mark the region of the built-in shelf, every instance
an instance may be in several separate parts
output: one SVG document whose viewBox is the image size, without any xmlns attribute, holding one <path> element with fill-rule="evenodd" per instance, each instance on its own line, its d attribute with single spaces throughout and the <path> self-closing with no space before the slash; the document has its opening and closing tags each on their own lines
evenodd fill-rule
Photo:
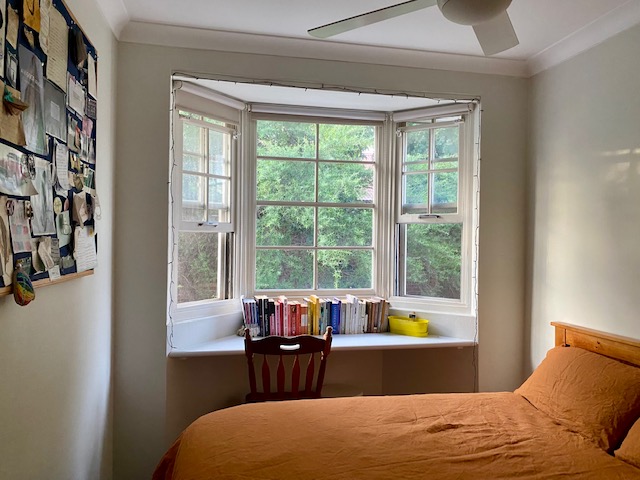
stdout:
<svg viewBox="0 0 640 480">
<path fill-rule="evenodd" d="M 433 335 L 422 338 L 386 333 L 376 334 L 342 335 L 334 335 L 332 341 L 332 351 L 382 350 L 399 349 L 442 348 L 469 347 L 474 345 L 473 340 Z M 237 355 L 244 354 L 244 348 L 243 337 L 237 336 L 230 336 L 198 344 L 174 348 L 169 352 L 169 356 L 178 358 L 208 356 Z"/>
<path fill-rule="evenodd" d="M 33 281 L 34 289 L 38 289 L 41 287 L 62 283 L 90 275 L 93 275 L 93 270 L 88 270 L 83 272 L 77 273 L 72 273 L 64 275 L 57 279 L 53 280 L 46 278 L 41 280 Z M 0 287 L 0 297 L 10 295 L 13 293 L 13 286 L 8 286 L 6 287 Z"/>
</svg>

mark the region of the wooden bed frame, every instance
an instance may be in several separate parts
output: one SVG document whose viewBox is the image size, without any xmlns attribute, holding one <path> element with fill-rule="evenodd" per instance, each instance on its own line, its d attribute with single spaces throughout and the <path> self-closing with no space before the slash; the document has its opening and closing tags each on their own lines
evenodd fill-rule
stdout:
<svg viewBox="0 0 640 480">
<path fill-rule="evenodd" d="M 555 346 L 562 346 L 578 347 L 587 350 L 633 365 L 640 367 L 640 340 L 630 338 L 606 333 L 586 328 L 568 324 L 555 322 L 551 322 L 551 325 L 555 327 Z"/>
</svg>

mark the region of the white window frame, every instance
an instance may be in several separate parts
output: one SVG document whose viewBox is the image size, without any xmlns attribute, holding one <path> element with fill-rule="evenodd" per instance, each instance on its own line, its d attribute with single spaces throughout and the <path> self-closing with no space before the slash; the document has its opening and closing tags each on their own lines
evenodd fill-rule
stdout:
<svg viewBox="0 0 640 480">
<path fill-rule="evenodd" d="M 427 128 L 439 128 L 452 125 L 451 121 L 435 123 L 435 119 L 458 114 L 462 116 L 460 124 L 459 146 L 458 208 L 455 214 L 436 214 L 402 213 L 402 166 L 405 147 L 403 141 L 396 141 L 394 196 L 394 216 L 392 230 L 394 234 L 395 255 L 389 268 L 396 273 L 390 286 L 390 303 L 397 309 L 462 314 L 472 314 L 475 308 L 475 299 L 473 288 L 475 258 L 476 252 L 473 246 L 476 233 L 476 221 L 474 221 L 474 201 L 478 201 L 474 194 L 474 173 L 477 163 L 476 145 L 478 140 L 478 133 L 475 127 L 479 111 L 471 111 L 472 104 L 469 109 L 459 108 L 459 112 L 454 109 L 431 116 L 423 114 L 414 118 L 404 118 L 402 123 L 434 120 L 434 125 Z M 463 229 L 461 252 L 461 273 L 460 284 L 461 292 L 460 299 L 449 299 L 432 297 L 404 296 L 397 295 L 395 282 L 402 279 L 395 277 L 403 273 L 400 265 L 400 245 L 399 224 L 435 224 L 462 223 Z M 399 127 L 398 122 L 393 125 L 398 136 L 403 139 L 403 132 L 419 129 L 425 127 Z"/>
<path fill-rule="evenodd" d="M 173 135 L 171 166 L 170 200 L 173 204 L 169 210 L 169 240 L 170 258 L 172 262 L 169 274 L 170 278 L 169 321 L 177 323 L 213 315 L 232 313 L 238 309 L 235 295 L 227 299 L 214 298 L 191 302 L 178 303 L 177 281 L 178 269 L 178 235 L 180 231 L 225 234 L 234 234 L 236 227 L 237 168 L 239 149 L 237 144 L 239 125 L 217 116 L 215 111 L 205 113 L 177 103 L 172 111 Z M 229 211 L 226 222 L 211 223 L 182 221 L 182 177 L 185 172 L 182 167 L 183 150 L 183 129 L 185 122 L 219 132 L 229 134 L 231 139 L 229 177 L 212 174 L 202 175 L 214 178 L 229 178 Z M 233 273 L 230 281 L 226 270 L 238 271 L 234 253 L 235 247 L 233 238 L 229 235 L 224 240 L 220 234 L 218 245 L 218 285 L 224 285 L 232 292 L 236 292 L 237 282 Z M 179 111 L 184 111 L 223 122 L 225 126 L 219 125 L 201 120 L 183 118 Z M 231 252 L 231 258 L 224 261 L 228 248 Z"/>
<path fill-rule="evenodd" d="M 271 295 L 285 294 L 290 297 L 301 297 L 320 292 L 324 296 L 343 295 L 350 292 L 358 295 L 376 295 L 389 299 L 395 310 L 403 310 L 461 315 L 474 315 L 476 299 L 474 287 L 477 249 L 473 246 L 477 238 L 477 184 L 475 177 L 479 163 L 479 109 L 474 109 L 474 104 L 461 104 L 427 108 L 412 112 L 381 113 L 318 108 L 261 105 L 250 106 L 238 112 L 240 120 L 236 130 L 238 139 L 232 146 L 230 215 L 228 224 L 198 225 L 199 229 L 234 232 L 233 271 L 233 298 L 222 300 L 206 300 L 177 305 L 177 284 L 170 279 L 169 323 L 236 315 L 241 311 L 238 300 L 241 294 L 248 296 L 263 293 Z M 357 124 L 376 123 L 377 129 L 374 198 L 372 289 L 356 290 L 254 290 L 255 279 L 256 195 L 256 119 L 299 121 L 305 117 L 314 123 L 351 123 Z M 400 202 L 402 174 L 402 161 L 397 152 L 401 146 L 397 134 L 399 123 L 459 114 L 464 116 L 464 135 L 461 129 L 460 141 L 458 213 L 454 216 L 441 215 L 440 219 L 416 219 L 422 223 L 462 222 L 464 231 L 462 249 L 461 282 L 461 300 L 453 300 L 419 297 L 403 297 L 395 295 L 397 224 L 414 221 L 411 215 L 402 215 Z M 173 206 L 170 210 L 169 229 L 170 242 L 177 241 L 177 227 L 173 220 L 180 218 L 181 180 L 182 130 L 178 111 L 183 110 L 223 121 L 229 124 L 234 123 L 222 114 L 219 118 L 209 106 L 206 113 L 178 104 L 173 110 L 173 150 L 175 158 L 171 159 L 171 195 Z M 170 257 L 173 261 L 173 273 L 177 275 L 177 249 L 170 244 Z"/>
<path fill-rule="evenodd" d="M 330 207 L 360 207 L 373 210 L 372 235 L 372 247 L 367 249 L 372 251 L 372 288 L 350 289 L 313 289 L 268 290 L 255 288 L 256 268 L 247 268 L 244 277 L 243 291 L 249 296 L 265 294 L 272 296 L 285 295 L 292 298 L 300 298 L 314 294 L 320 295 L 324 297 L 343 296 L 349 293 L 362 296 L 377 295 L 383 288 L 379 278 L 380 267 L 381 263 L 379 259 L 380 250 L 381 232 L 379 217 L 382 191 L 380 169 L 381 157 L 386 156 L 383 152 L 384 144 L 385 114 L 373 114 L 371 119 L 362 117 L 362 112 L 352 118 L 347 111 L 305 108 L 304 115 L 288 113 L 292 112 L 299 113 L 297 108 L 290 109 L 280 106 L 274 114 L 262 112 L 249 114 L 248 122 L 249 144 L 245 144 L 249 155 L 244 159 L 247 167 L 245 185 L 253 185 L 247 195 L 243 195 L 247 200 L 240 216 L 248 221 L 243 222 L 243 229 L 247 234 L 243 239 L 245 265 L 256 266 L 256 213 L 258 205 L 257 195 L 257 167 L 258 157 L 255 147 L 257 140 L 257 122 L 260 120 L 334 124 L 371 125 L 376 129 L 376 151 L 374 167 L 374 196 L 372 204 L 336 203 L 308 202 L 265 202 L 280 205 L 310 206 L 315 208 Z M 314 250 L 322 250 L 322 247 L 313 246 L 300 248 Z M 317 260 L 314 266 L 314 279 L 317 273 Z M 317 158 L 307 160 L 316 162 L 316 170 L 319 164 Z"/>
</svg>

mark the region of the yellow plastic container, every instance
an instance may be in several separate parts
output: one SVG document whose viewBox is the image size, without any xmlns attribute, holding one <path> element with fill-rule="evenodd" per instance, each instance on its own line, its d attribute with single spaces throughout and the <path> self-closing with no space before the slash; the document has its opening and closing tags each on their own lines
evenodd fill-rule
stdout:
<svg viewBox="0 0 640 480">
<path fill-rule="evenodd" d="M 417 337 L 426 337 L 428 334 L 428 326 L 429 320 L 420 318 L 412 319 L 408 317 L 398 316 L 389 316 L 389 324 L 391 333 L 392 333 Z"/>
</svg>

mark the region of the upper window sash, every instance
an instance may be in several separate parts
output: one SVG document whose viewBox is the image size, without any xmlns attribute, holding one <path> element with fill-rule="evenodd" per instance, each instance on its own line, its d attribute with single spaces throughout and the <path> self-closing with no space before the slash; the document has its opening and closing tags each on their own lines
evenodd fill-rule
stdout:
<svg viewBox="0 0 640 480">
<path fill-rule="evenodd" d="M 460 119 L 452 121 L 436 121 L 439 119 L 423 123 L 414 122 L 408 125 L 396 125 L 398 174 L 396 176 L 396 190 L 397 194 L 396 215 L 397 223 L 461 223 L 465 217 L 466 202 L 464 193 L 466 186 L 465 174 L 467 161 L 465 144 L 466 140 L 465 116 Z M 440 157 L 436 154 L 436 141 L 439 131 L 447 130 L 458 128 L 458 136 L 456 148 L 457 155 L 446 154 Z M 453 173 L 457 186 L 456 199 L 446 198 L 450 201 L 437 201 L 437 188 L 440 182 L 446 180 L 451 181 Z M 423 152 L 423 157 L 408 160 L 408 146 L 412 136 L 416 137 L 421 134 L 428 139 Z M 411 183 L 424 197 L 424 202 L 406 203 L 407 187 Z M 446 196 L 451 197 L 450 191 Z"/>
<path fill-rule="evenodd" d="M 177 175 L 173 182 L 176 226 L 183 231 L 203 232 L 207 231 L 225 233 L 234 232 L 234 219 L 233 208 L 235 187 L 233 177 L 237 152 L 237 126 L 223 121 L 216 121 L 215 115 L 196 113 L 204 119 L 195 119 L 189 116 L 178 114 L 175 126 L 174 145 Z M 223 159 L 223 164 L 216 167 L 211 161 L 210 140 L 211 133 L 219 133 L 222 137 L 223 148 L 228 158 Z M 200 141 L 199 151 L 190 151 L 184 144 L 184 134 L 185 126 L 190 126 L 203 129 Z M 200 198 L 191 201 L 183 198 L 183 183 L 188 178 L 193 182 L 200 182 Z M 183 207 L 191 204 L 195 207 L 205 205 L 206 218 L 192 220 L 183 218 Z M 210 222 L 209 217 L 211 210 L 222 210 L 222 217 Z M 222 197 L 218 200 L 210 198 L 211 193 Z M 187 166 L 185 161 L 187 157 L 195 163 Z M 208 121 L 203 118 L 208 118 L 213 121 Z M 199 163 L 198 168 L 194 165 Z"/>
</svg>

